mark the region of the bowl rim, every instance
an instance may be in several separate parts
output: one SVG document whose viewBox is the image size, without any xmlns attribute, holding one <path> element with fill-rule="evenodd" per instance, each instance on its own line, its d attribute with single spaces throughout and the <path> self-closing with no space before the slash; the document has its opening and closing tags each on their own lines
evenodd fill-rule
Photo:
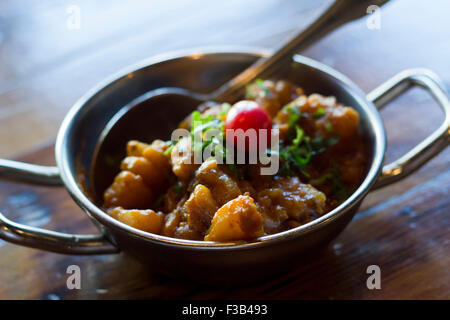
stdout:
<svg viewBox="0 0 450 320">
<path fill-rule="evenodd" d="M 208 241 L 179 239 L 151 233 L 136 229 L 113 218 L 90 201 L 83 191 L 69 168 L 69 153 L 66 147 L 72 127 L 83 107 L 109 87 L 120 81 L 125 79 L 133 73 L 160 63 L 167 63 L 171 61 L 184 58 L 193 59 L 199 59 L 204 56 L 237 54 L 258 57 L 267 56 L 270 50 L 260 48 L 240 46 L 222 47 L 204 47 L 170 52 L 150 57 L 123 69 L 99 83 L 86 92 L 71 108 L 65 117 L 58 132 L 55 147 L 55 153 L 56 163 L 60 171 L 61 178 L 68 192 L 75 201 L 89 216 L 103 225 L 117 231 L 121 231 L 134 238 L 170 246 L 179 246 L 194 249 L 238 250 L 247 249 L 289 239 L 296 238 L 331 223 L 347 212 L 363 199 L 376 181 L 382 167 L 386 146 L 386 135 L 382 119 L 378 111 L 372 102 L 368 100 L 362 90 L 347 77 L 334 69 L 320 62 L 298 54 L 293 56 L 294 62 L 306 65 L 326 74 L 341 84 L 344 89 L 356 100 L 361 107 L 366 112 L 375 134 L 375 149 L 372 164 L 363 181 L 354 193 L 337 207 L 324 215 L 306 224 L 281 232 L 260 237 L 251 242 L 212 242 Z"/>
</svg>

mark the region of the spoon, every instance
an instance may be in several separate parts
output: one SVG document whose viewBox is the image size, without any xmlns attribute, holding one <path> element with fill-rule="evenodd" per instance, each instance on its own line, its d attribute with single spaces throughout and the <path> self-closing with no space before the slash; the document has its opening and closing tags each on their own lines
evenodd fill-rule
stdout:
<svg viewBox="0 0 450 320">
<path fill-rule="evenodd" d="M 293 37 L 276 49 L 271 56 L 261 58 L 249 67 L 211 93 L 206 94 L 196 92 L 183 88 L 166 87 L 153 90 L 147 93 L 147 99 L 159 99 L 163 96 L 175 95 L 183 97 L 185 105 L 200 104 L 207 101 L 226 102 L 232 102 L 241 97 L 246 85 L 256 79 L 283 65 L 286 62 L 290 61 L 293 55 L 304 49 L 338 27 L 352 20 L 362 17 L 378 7 L 379 8 L 390 0 L 335 0 L 320 17 Z"/>
<path fill-rule="evenodd" d="M 187 114 L 205 101 L 233 102 L 242 96 L 243 90 L 248 83 L 264 74 L 273 73 L 292 59 L 295 54 L 344 23 L 365 15 L 370 5 L 382 5 L 389 0 L 337 0 L 314 22 L 300 33 L 284 44 L 269 57 L 259 59 L 248 68 L 212 92 L 207 94 L 195 92 L 185 88 L 165 87 L 151 90 L 135 99 L 121 109 L 109 122 L 103 130 L 93 157 L 93 161 L 91 169 L 91 179 L 95 198 L 101 203 L 103 192 L 110 184 L 116 174 L 121 160 L 124 156 L 122 146 L 126 145 L 128 140 L 152 141 L 156 137 L 163 139 L 170 139 L 170 133 Z M 153 124 L 150 136 L 148 124 L 145 120 L 145 125 L 135 125 L 142 122 L 142 119 L 152 119 Z M 166 106 L 170 106 L 170 110 Z"/>
<path fill-rule="evenodd" d="M 118 142 L 115 138 L 125 139 L 122 128 L 123 124 L 130 129 L 130 133 L 134 130 L 143 131 L 135 126 L 136 120 L 144 119 L 151 119 L 156 107 L 161 107 L 164 112 L 164 107 L 173 103 L 177 108 L 174 112 L 186 113 L 202 103 L 207 101 L 228 102 L 233 102 L 241 96 L 243 90 L 248 83 L 263 75 L 268 75 L 269 71 L 273 72 L 287 62 L 291 61 L 292 56 L 343 24 L 361 17 L 367 14 L 371 8 L 380 7 L 390 0 L 335 0 L 320 17 L 294 37 L 275 50 L 272 56 L 261 58 L 248 68 L 212 92 L 207 94 L 195 92 L 184 88 L 165 87 L 149 91 L 126 106 L 114 118 L 102 132 L 102 137 L 98 143 L 96 155 L 102 154 L 101 149 L 108 149 L 109 144 L 117 149 Z M 15 161 L 0 159 L 0 175 L 24 181 L 55 185 L 59 185 L 61 182 L 58 169 L 54 167 L 49 167 L 22 163 Z M 171 112 L 171 120 L 178 121 L 178 115 Z M 139 136 L 133 136 L 136 140 Z"/>
</svg>

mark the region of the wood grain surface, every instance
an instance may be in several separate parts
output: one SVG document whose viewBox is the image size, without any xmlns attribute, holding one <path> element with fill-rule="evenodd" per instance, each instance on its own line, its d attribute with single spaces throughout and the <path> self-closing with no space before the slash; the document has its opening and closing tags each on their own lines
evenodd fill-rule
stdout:
<svg viewBox="0 0 450 320">
<path fill-rule="evenodd" d="M 250 0 L 212 1 L 195 0 L 147 1 L 28 1 L 5 0 L 0 3 L 0 156 L 41 164 L 54 164 L 52 142 L 62 119 L 75 100 L 96 83 L 125 66 L 152 55 L 168 51 L 208 45 L 247 45 L 271 48 L 302 25 L 312 20 L 329 1 Z M 246 287 L 230 288 L 207 287 L 159 276 L 148 271 L 145 266 L 124 255 L 68 256 L 21 247 L 0 241 L 0 299 L 125 299 L 129 298 L 194 299 L 450 299 L 450 221 L 450 152 L 448 148 L 415 173 L 402 181 L 369 194 L 356 217 L 338 238 L 307 264 L 289 274 L 282 274 L 276 279 Z M 382 10 L 380 30 L 369 30 L 364 19 L 346 25 L 305 51 L 305 55 L 326 63 L 348 76 L 367 92 L 403 69 L 414 67 L 425 67 L 434 70 L 442 79 L 446 86 L 450 88 L 450 25 L 448 21 L 450 6 L 449 1 L 394 0 Z M 30 186 L 8 181 L 0 181 L 0 211 L 13 220 L 30 225 L 68 232 L 89 233 L 96 231 L 86 216 L 71 199 L 63 188 Z M 433 131 L 442 122 L 442 114 L 436 104 L 422 89 L 414 89 L 391 104 L 382 113 L 388 133 L 387 162 L 401 155 Z M 82 290 L 68 290 L 66 268 L 73 264 L 79 265 L 82 271 Z M 366 268 L 373 263 L 381 267 L 381 290 L 368 290 Z M 67 22 L 71 5 L 77 5 L 81 14 L 81 29 L 68 29 Z"/>
</svg>

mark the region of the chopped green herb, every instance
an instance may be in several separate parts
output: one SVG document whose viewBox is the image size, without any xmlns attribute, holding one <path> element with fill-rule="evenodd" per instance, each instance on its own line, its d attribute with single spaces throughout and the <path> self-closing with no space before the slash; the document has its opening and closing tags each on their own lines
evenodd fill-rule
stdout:
<svg viewBox="0 0 450 320">
<path fill-rule="evenodd" d="M 339 136 L 329 138 L 317 137 L 313 139 L 306 135 L 303 129 L 296 123 L 302 114 L 299 109 L 291 106 L 285 107 L 289 113 L 289 128 L 290 132 L 288 136 L 291 144 L 284 146 L 280 146 L 280 151 L 279 156 L 284 161 L 279 172 L 283 175 L 294 175 L 296 171 L 301 173 L 308 178 L 309 174 L 306 172 L 306 168 L 313 156 L 325 151 L 329 147 L 337 143 L 339 139 Z"/>
<path fill-rule="evenodd" d="M 296 124 L 294 128 L 295 132 L 295 136 L 292 140 L 292 144 L 280 148 L 280 158 L 284 160 L 283 165 L 281 169 L 281 173 L 285 175 L 291 175 L 295 174 L 294 170 L 300 171 L 302 173 L 306 176 L 309 176 L 305 171 L 306 167 L 310 161 L 312 155 L 312 151 L 310 141 L 310 137 L 305 135 L 303 130 Z"/>
<path fill-rule="evenodd" d="M 220 113 L 219 112 L 219 117 L 221 118 L 226 116 L 231 108 L 231 104 L 227 103 L 222 103 L 221 108 L 222 106 Z"/>
<path fill-rule="evenodd" d="M 153 204 L 153 208 L 157 208 L 161 206 L 164 202 L 164 195 L 160 195 L 155 201 Z"/>
<path fill-rule="evenodd" d="M 304 135 L 304 131 L 297 125 L 295 128 L 296 132 L 296 136 L 293 141 L 294 146 L 299 146 L 301 142 Z"/>
<path fill-rule="evenodd" d="M 207 117 L 202 117 L 201 113 L 198 111 L 193 111 L 192 114 L 192 122 L 191 131 L 196 130 L 195 126 L 200 126 L 207 123 L 212 121 L 213 120 L 213 116 L 211 115 L 205 116 Z"/>
<path fill-rule="evenodd" d="M 211 155 L 216 157 L 221 158 L 225 157 L 226 153 L 226 149 L 223 143 L 224 139 L 224 131 L 225 123 L 221 120 L 210 115 L 206 117 L 202 117 L 198 111 L 194 111 L 192 115 L 192 120 L 191 133 L 193 144 L 192 148 L 195 154 L 200 154 L 208 147 L 211 146 Z M 219 130 L 218 135 L 212 137 L 207 140 L 205 137 L 204 133 L 211 129 Z M 226 110 L 227 106 L 224 103 L 224 109 Z"/>
<path fill-rule="evenodd" d="M 259 86 L 264 92 L 266 97 L 270 97 L 269 98 L 272 96 L 272 93 L 269 88 L 265 85 L 264 80 L 260 79 L 256 79 L 255 82 L 255 84 Z"/>
<path fill-rule="evenodd" d="M 314 186 L 322 185 L 323 184 L 327 181 L 333 178 L 333 175 L 330 173 L 326 173 L 318 178 L 309 180 L 309 184 L 310 184 Z"/>
<path fill-rule="evenodd" d="M 310 180 L 309 183 L 314 186 L 319 186 L 329 182 L 329 186 L 333 194 L 334 198 L 340 202 L 344 201 L 352 192 L 348 186 L 343 182 L 341 177 L 341 173 L 339 169 L 336 165 L 333 165 L 331 171 L 325 174 L 318 178 Z"/>
<path fill-rule="evenodd" d="M 325 112 L 323 108 L 319 108 L 316 112 L 313 113 L 313 118 L 315 119 L 322 118 L 320 117 L 324 116 Z"/>
<path fill-rule="evenodd" d="M 313 155 L 315 155 L 323 152 L 328 148 L 336 144 L 339 140 L 339 135 L 330 138 L 318 137 L 314 138 L 311 142 L 312 151 Z"/>
<path fill-rule="evenodd" d="M 191 134 L 197 134 L 209 130 L 207 129 L 216 128 L 220 126 L 222 122 L 218 119 L 214 119 L 212 115 L 207 116 L 203 118 L 200 113 L 201 112 L 195 111 L 192 114 Z"/>
<path fill-rule="evenodd" d="M 301 116 L 301 111 L 297 108 L 294 106 L 289 106 L 285 109 L 288 111 L 289 115 L 289 123 L 288 121 L 289 128 L 291 128 L 297 123 Z"/>
<path fill-rule="evenodd" d="M 179 141 L 174 141 L 168 140 L 170 141 L 165 142 L 170 145 L 169 146 L 163 153 L 165 155 L 169 155 L 172 151 L 174 147 L 178 142 Z"/>
<path fill-rule="evenodd" d="M 183 188 L 182 184 L 180 183 L 177 184 L 173 186 L 173 190 L 177 196 L 178 195 L 181 193 L 181 192 Z"/>
<path fill-rule="evenodd" d="M 211 155 L 217 158 L 226 159 L 227 151 L 223 142 L 225 141 L 224 134 L 225 123 L 221 120 L 210 116 L 202 118 L 200 113 L 197 111 L 195 111 L 195 116 L 193 113 L 192 120 L 192 125 L 191 134 L 192 136 L 200 134 L 202 139 L 200 140 L 202 141 L 201 146 L 193 146 L 194 152 L 203 152 L 207 147 L 211 146 Z M 205 140 L 203 133 L 210 129 L 216 129 L 220 132 L 217 136 L 212 136 L 209 140 Z M 242 179 L 242 172 L 233 164 L 228 164 L 229 170 L 236 174 L 239 179 Z M 226 115 L 231 107 L 231 105 L 227 103 L 222 103 L 222 110 L 218 117 Z M 194 125 L 194 120 L 201 124 L 199 125 Z"/>
<path fill-rule="evenodd" d="M 252 87 L 251 85 L 246 85 L 245 89 L 246 93 L 245 95 L 247 99 L 254 99 Z"/>
<path fill-rule="evenodd" d="M 325 130 L 329 132 L 333 131 L 333 125 L 331 123 L 327 123 L 325 126 Z"/>
<path fill-rule="evenodd" d="M 344 201 L 344 200 L 350 196 L 352 192 L 348 186 L 342 181 L 341 173 L 337 166 L 333 166 L 332 172 L 333 178 L 331 187 L 334 197 L 340 202 Z"/>
<path fill-rule="evenodd" d="M 227 165 L 231 172 L 232 171 L 237 176 L 239 180 L 242 180 L 243 179 L 243 175 L 242 173 L 236 165 L 231 163 L 232 164 L 227 164 Z"/>
</svg>

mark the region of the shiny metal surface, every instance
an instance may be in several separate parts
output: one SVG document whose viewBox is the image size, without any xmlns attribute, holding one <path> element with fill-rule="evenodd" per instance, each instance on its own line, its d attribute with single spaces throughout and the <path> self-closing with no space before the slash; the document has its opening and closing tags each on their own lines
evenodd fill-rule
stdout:
<svg viewBox="0 0 450 320">
<path fill-rule="evenodd" d="M 60 176 L 58 167 L 45 166 L 30 164 L 12 160 L 0 159 L 0 177 L 6 177 L 27 182 L 36 183 L 46 185 L 61 185 L 62 183 Z"/>
<path fill-rule="evenodd" d="M 223 101 L 233 101 L 241 97 L 246 85 L 257 78 L 263 76 L 268 77 L 272 76 L 276 69 L 290 61 L 293 56 L 340 26 L 348 22 L 362 17 L 366 15 L 368 7 L 375 5 L 380 7 L 390 0 L 335 0 L 323 14 L 310 25 L 276 49 L 270 57 L 260 59 L 238 75 L 223 85 L 212 93 L 204 96 L 201 100 L 206 101 L 210 100 Z"/>
<path fill-rule="evenodd" d="M 373 159 L 366 178 L 358 190 L 338 208 L 318 219 L 303 226 L 274 235 L 261 237 L 258 242 L 246 244 L 222 243 L 176 239 L 150 234 L 136 230 L 115 220 L 98 208 L 76 182 L 77 164 L 74 159 L 86 159 L 82 166 L 90 169 L 94 160 L 92 154 L 97 158 L 103 155 L 96 152 L 97 145 L 109 136 L 104 137 L 104 129 L 117 114 L 123 112 L 120 107 L 129 103 L 124 97 L 116 96 L 117 110 L 110 102 L 109 95 L 122 93 L 126 96 L 128 87 L 135 88 L 143 75 L 149 72 L 145 67 L 137 66 L 138 70 L 130 72 L 133 76 L 129 78 L 129 72 L 95 94 L 83 98 L 74 107 L 64 121 L 57 139 L 56 156 L 58 166 L 67 168 L 61 171 L 63 181 L 71 194 L 87 211 L 92 213 L 103 224 L 113 227 L 119 225 L 128 232 L 146 239 L 156 239 L 170 245 L 176 245 L 213 248 L 222 247 L 243 247 L 263 245 L 269 240 L 287 237 L 314 229 L 317 225 L 331 223 L 347 206 L 356 204 L 365 195 L 376 178 L 381 167 L 385 146 L 384 130 L 378 112 L 374 106 L 366 100 L 365 94 L 343 75 L 328 67 L 311 59 L 299 55 L 294 57 L 292 66 L 279 76 L 299 84 L 308 92 L 318 92 L 335 95 L 342 102 L 355 107 L 361 115 L 361 125 L 371 146 L 369 153 Z M 171 80 L 179 86 L 192 87 L 197 90 L 206 90 L 219 84 L 220 79 L 208 78 L 202 72 L 216 74 L 214 70 L 221 61 L 233 58 L 233 62 L 237 64 L 236 53 L 217 52 L 203 54 L 195 53 L 195 59 L 183 55 L 154 64 L 149 76 L 159 76 L 162 80 L 167 77 L 165 73 L 159 74 L 161 68 L 170 67 L 169 72 L 184 67 L 191 70 L 192 76 L 206 81 L 202 82 L 189 82 L 191 74 L 185 72 L 186 78 L 178 78 Z M 149 118 L 143 114 L 138 114 L 130 119 L 131 123 L 126 125 L 127 131 L 123 131 L 121 140 L 111 139 L 111 149 L 124 150 L 126 141 L 132 138 L 143 138 L 147 141 L 157 138 L 165 138 L 182 118 L 195 108 L 195 104 L 181 114 L 177 104 L 173 103 L 161 108 L 140 108 L 144 111 L 152 114 L 150 131 L 148 124 L 141 119 Z M 105 112 L 101 118 L 95 118 L 99 125 L 86 125 L 85 120 L 93 120 L 89 113 L 98 114 L 100 109 Z M 244 60 L 247 64 L 249 58 L 256 58 L 255 54 L 239 54 L 242 58 L 240 65 Z M 158 113 L 171 118 L 175 118 L 172 124 L 162 120 Z M 82 152 L 76 150 L 79 145 L 82 140 L 84 147 Z M 92 190 L 92 180 L 90 176 L 88 183 Z M 140 136 L 142 128 L 147 136 Z M 140 119 L 141 126 L 134 121 Z M 200 70 L 198 63 L 203 59 Z"/>
<path fill-rule="evenodd" d="M 208 50 L 170 54 L 149 59 L 123 71 L 95 87 L 76 103 L 66 117 L 59 131 L 55 151 L 57 163 L 64 185 L 76 202 L 102 230 L 106 238 L 122 250 L 149 264 L 153 269 L 169 274 L 195 279 L 199 273 L 204 278 L 197 281 L 217 283 L 243 279 L 253 281 L 293 267 L 298 263 L 304 262 L 309 253 L 314 252 L 337 236 L 351 220 L 365 196 L 377 182 L 381 173 L 386 145 L 385 131 L 378 111 L 370 99 L 379 104 L 383 101 L 385 88 L 397 87 L 392 80 L 369 95 L 369 100 L 359 88 L 343 75 L 331 68 L 311 59 L 298 55 L 294 56 L 291 64 L 278 73 L 277 77 L 289 80 L 303 87 L 307 93 L 318 92 L 327 95 L 335 95 L 339 101 L 355 108 L 360 114 L 360 127 L 365 137 L 370 161 L 364 181 L 351 197 L 331 212 L 305 225 L 277 234 L 262 237 L 251 243 L 218 243 L 170 238 L 134 229 L 112 218 L 100 209 L 98 199 L 95 199 L 97 177 L 114 175 L 114 170 L 108 169 L 96 176 L 95 162 L 100 161 L 105 152 L 97 148 L 108 139 L 105 130 L 121 112 L 125 112 L 128 105 L 154 89 L 168 86 L 185 88 L 199 92 L 211 92 L 267 53 L 263 50 L 243 48 L 223 49 L 215 48 Z M 82 253 L 115 252 L 116 248 L 106 247 L 107 243 L 99 235 L 80 237 L 27 227 L 14 223 L 0 216 L 0 238 L 20 244 L 65 253 Z M 152 116 L 143 121 L 142 115 L 130 116 L 129 131 L 123 131 L 121 140 L 115 140 L 109 144 L 115 150 L 124 150 L 126 140 L 137 138 L 149 141 L 156 138 L 165 138 L 178 121 L 191 111 L 194 106 L 184 109 L 173 103 L 160 108 L 147 110 Z M 430 81 L 426 83 L 442 102 L 444 93 L 436 89 Z M 85 176 L 86 184 L 80 185 L 76 179 L 81 175 Z M 268 264 L 271 268 L 260 268 Z M 139 124 L 133 121 L 140 118 Z M 184 77 L 178 77 L 181 71 Z"/>
<path fill-rule="evenodd" d="M 444 120 L 440 127 L 429 136 L 402 157 L 383 167 L 382 173 L 375 185 L 374 188 L 378 188 L 397 181 L 410 174 L 419 168 L 429 160 L 444 149 L 450 144 L 450 102 L 443 85 L 436 74 L 429 70 L 425 69 L 412 69 L 403 71 L 384 83 L 367 95 L 368 100 L 372 101 L 379 109 L 383 108 L 388 103 L 413 86 L 420 86 L 427 90 L 436 100 L 441 108 L 444 112 Z"/>
<path fill-rule="evenodd" d="M 116 253 L 120 251 L 112 245 L 102 234 L 92 235 L 80 235 L 57 232 L 34 227 L 26 226 L 11 221 L 0 213 L 0 238 L 13 243 L 26 246 L 60 253 L 71 254 L 95 254 Z"/>
</svg>

